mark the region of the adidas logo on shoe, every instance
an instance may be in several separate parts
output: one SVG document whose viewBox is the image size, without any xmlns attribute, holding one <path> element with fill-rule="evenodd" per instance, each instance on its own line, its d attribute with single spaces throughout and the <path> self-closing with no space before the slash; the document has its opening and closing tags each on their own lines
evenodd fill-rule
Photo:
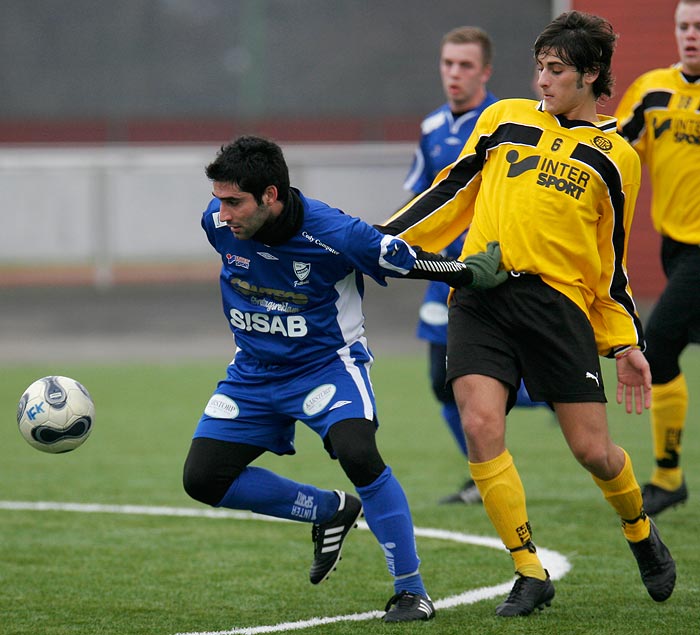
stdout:
<svg viewBox="0 0 700 635">
<path fill-rule="evenodd" d="M 386 612 L 382 619 L 385 622 L 400 622 L 426 620 L 431 619 L 435 617 L 435 610 L 432 602 L 429 597 L 409 592 L 404 590 L 392 597 L 388 602 L 385 608 Z"/>
<path fill-rule="evenodd" d="M 328 522 L 321 524 L 314 524 L 312 528 L 312 539 L 314 546 L 314 559 L 310 569 L 310 583 L 318 584 L 326 579 L 335 568 L 341 558 L 342 546 L 347 535 L 352 528 L 357 526 L 357 521 L 362 512 L 362 505 L 359 499 L 342 491 L 336 490 L 336 494 L 340 500 L 337 512 Z"/>
</svg>

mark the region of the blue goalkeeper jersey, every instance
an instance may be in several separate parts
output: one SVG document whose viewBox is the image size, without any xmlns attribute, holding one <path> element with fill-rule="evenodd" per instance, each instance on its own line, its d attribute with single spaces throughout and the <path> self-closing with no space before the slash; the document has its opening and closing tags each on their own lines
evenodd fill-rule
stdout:
<svg viewBox="0 0 700 635">
<path fill-rule="evenodd" d="M 362 274 L 366 274 L 382 285 L 386 285 L 385 277 L 402 277 L 412 269 L 417 257 L 413 249 L 401 239 L 383 234 L 364 222 L 320 201 L 307 198 L 297 190 L 292 190 L 289 195 L 301 203 L 303 217 L 300 228 L 282 244 L 267 245 L 254 239 L 240 240 L 219 219 L 220 200 L 213 198 L 202 218 L 202 226 L 211 244 L 221 257 L 220 285 L 224 312 L 234 335 L 237 348 L 266 364 L 302 364 L 337 352 L 364 338 L 364 317 L 362 307 L 364 283 Z"/>
</svg>

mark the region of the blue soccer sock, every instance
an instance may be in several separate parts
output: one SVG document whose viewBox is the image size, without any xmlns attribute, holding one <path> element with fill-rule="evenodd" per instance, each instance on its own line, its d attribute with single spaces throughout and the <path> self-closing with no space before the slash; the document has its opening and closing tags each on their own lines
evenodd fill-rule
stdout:
<svg viewBox="0 0 700 635">
<path fill-rule="evenodd" d="M 443 403 L 441 411 L 442 415 L 463 455 L 467 458 L 468 452 L 466 438 L 464 433 L 458 408 L 455 401 Z"/>
<path fill-rule="evenodd" d="M 388 570 L 394 578 L 395 593 L 405 590 L 427 596 L 422 579 L 418 571 L 420 562 L 417 554 L 411 514 L 405 494 L 399 482 L 393 475 L 391 469 L 387 466 L 380 476 L 370 485 L 356 488 L 363 504 L 366 522 L 378 541 L 385 555 Z"/>
<path fill-rule="evenodd" d="M 248 511 L 275 517 L 305 522 L 322 523 L 330 519 L 338 509 L 339 497 L 332 491 L 319 489 L 311 485 L 299 483 L 280 476 L 266 469 L 249 466 L 238 476 L 217 506 Z"/>
</svg>

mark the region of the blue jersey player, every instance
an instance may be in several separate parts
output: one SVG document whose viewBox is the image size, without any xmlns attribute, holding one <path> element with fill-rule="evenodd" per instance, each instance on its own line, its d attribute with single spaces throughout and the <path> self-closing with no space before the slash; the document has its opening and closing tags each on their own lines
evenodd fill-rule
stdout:
<svg viewBox="0 0 700 635">
<path fill-rule="evenodd" d="M 440 171 L 455 161 L 470 135 L 479 116 L 484 109 L 496 101 L 496 97 L 486 89 L 492 72 L 492 43 L 488 34 L 478 27 L 464 26 L 449 31 L 442 39 L 439 65 L 443 90 L 447 101 L 425 117 L 421 124 L 421 137 L 408 175 L 403 188 L 417 195 L 429 188 Z M 450 386 L 446 384 L 447 302 L 450 286 L 440 281 L 433 281 L 428 284 L 419 313 L 417 337 L 428 342 L 431 386 L 435 396 L 441 404 L 441 413 L 463 455 L 467 457 L 468 452 L 459 412 Z M 441 499 L 441 503 L 473 503 L 482 502 L 479 493 L 472 479 L 468 477 L 463 486 L 456 492 Z M 446 255 L 457 258 L 461 252 L 464 234 L 445 249 Z"/>
<path fill-rule="evenodd" d="M 429 188 L 440 171 L 455 161 L 470 135 L 479 116 L 485 108 L 497 101 L 496 97 L 486 88 L 492 72 L 492 43 L 488 34 L 479 27 L 463 26 L 450 31 L 442 38 L 440 60 L 440 75 L 446 103 L 426 116 L 421 124 L 421 137 L 408 175 L 403 188 L 417 195 Z M 447 303 L 450 287 L 445 282 L 433 281 L 428 284 L 419 313 L 417 337 L 428 342 L 431 389 L 441 405 L 441 413 L 461 452 L 467 458 L 468 452 L 459 412 L 451 388 L 446 382 L 447 325 L 448 318 Z M 473 480 L 469 476 L 459 490 L 441 499 L 440 503 L 481 503 L 481 497 Z M 461 252 L 464 239 L 464 234 L 445 249 L 446 256 L 457 258 Z M 517 405 L 534 405 L 522 384 L 518 392 Z"/>
<path fill-rule="evenodd" d="M 245 136 L 222 148 L 205 172 L 213 184 L 213 198 L 202 218 L 202 227 L 221 260 L 220 284 L 224 313 L 234 335 L 236 351 L 224 378 L 219 382 L 198 423 L 185 464 L 183 486 L 192 498 L 213 506 L 244 510 L 312 524 L 314 551 L 309 580 L 315 585 L 326 579 L 338 563 L 345 538 L 362 513 L 385 554 L 387 566 L 394 579 L 394 594 L 386 605 L 385 622 L 428 620 L 436 613 L 421 578 L 410 510 L 402 487 L 380 455 L 375 443 L 376 405 L 369 374 L 373 359 L 364 336 L 362 303 L 363 273 L 384 286 L 386 277 L 438 279 L 457 287 L 489 288 L 501 283 L 508 274 L 499 270 L 500 252 L 497 242 L 463 262 L 424 252 L 320 201 L 311 199 L 289 185 L 288 169 L 280 147 L 267 139 Z M 251 464 L 264 453 L 294 454 L 295 421 L 300 420 L 320 436 L 329 455 L 337 459 L 360 497 L 296 482 Z"/>
</svg>

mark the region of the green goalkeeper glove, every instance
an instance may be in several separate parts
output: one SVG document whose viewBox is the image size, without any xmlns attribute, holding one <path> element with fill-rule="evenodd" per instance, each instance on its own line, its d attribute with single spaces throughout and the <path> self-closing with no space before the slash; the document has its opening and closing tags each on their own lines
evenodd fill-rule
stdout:
<svg viewBox="0 0 700 635">
<path fill-rule="evenodd" d="M 492 241 L 487 244 L 486 251 L 473 254 L 465 258 L 464 262 L 472 272 L 473 279 L 470 287 L 481 290 L 490 289 L 504 283 L 509 274 L 503 270 L 499 270 L 501 257 L 500 247 L 498 241 Z"/>
</svg>

